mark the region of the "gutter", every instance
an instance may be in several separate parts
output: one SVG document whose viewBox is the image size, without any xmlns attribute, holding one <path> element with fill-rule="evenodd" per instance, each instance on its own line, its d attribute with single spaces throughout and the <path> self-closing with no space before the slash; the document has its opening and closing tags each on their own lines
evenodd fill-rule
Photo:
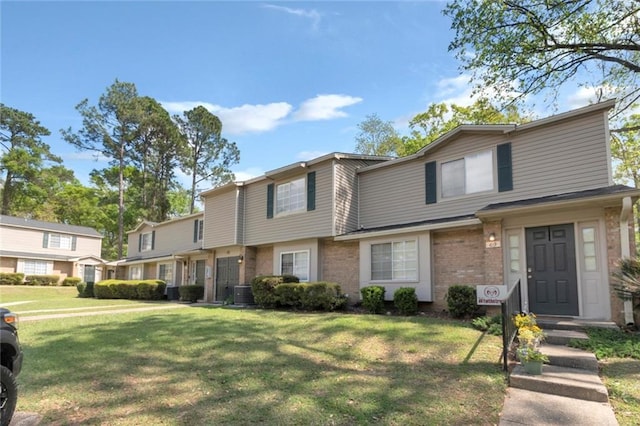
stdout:
<svg viewBox="0 0 640 426">
<path fill-rule="evenodd" d="M 631 256 L 629 232 L 629 222 L 632 212 L 632 202 L 631 197 L 624 197 L 622 201 L 622 206 L 620 218 L 620 229 L 621 251 L 621 258 L 630 258 Z M 626 326 L 634 326 L 633 304 L 631 299 L 624 299 L 624 322 Z"/>
</svg>

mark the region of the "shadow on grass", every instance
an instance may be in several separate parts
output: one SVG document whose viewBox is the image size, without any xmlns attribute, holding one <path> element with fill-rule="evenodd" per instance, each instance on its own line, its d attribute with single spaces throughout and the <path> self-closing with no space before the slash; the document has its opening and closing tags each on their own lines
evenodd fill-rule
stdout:
<svg viewBox="0 0 640 426">
<path fill-rule="evenodd" d="M 283 312 L 213 308 L 196 309 L 81 319 L 23 330 L 26 357 L 20 404 L 40 413 L 49 423 L 118 424 L 372 424 L 496 424 L 504 393 L 504 381 L 499 364 L 491 361 L 496 355 L 476 357 L 476 349 L 483 343 L 475 331 L 459 323 L 428 319 L 336 314 L 295 314 Z"/>
</svg>

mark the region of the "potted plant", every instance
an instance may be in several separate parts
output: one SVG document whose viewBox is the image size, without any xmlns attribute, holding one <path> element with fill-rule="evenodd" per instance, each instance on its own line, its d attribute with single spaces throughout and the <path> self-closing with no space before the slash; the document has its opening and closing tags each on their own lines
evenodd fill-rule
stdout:
<svg viewBox="0 0 640 426">
<path fill-rule="evenodd" d="M 538 349 L 531 347 L 523 346 L 517 349 L 518 358 L 522 364 L 524 368 L 526 373 L 536 375 L 542 374 L 542 364 L 549 361 L 548 356 L 543 353 Z"/>
</svg>

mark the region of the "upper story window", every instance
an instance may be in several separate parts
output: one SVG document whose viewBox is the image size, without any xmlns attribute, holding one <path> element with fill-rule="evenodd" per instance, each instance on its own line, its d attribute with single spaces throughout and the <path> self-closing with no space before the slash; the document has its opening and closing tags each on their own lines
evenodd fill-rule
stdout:
<svg viewBox="0 0 640 426">
<path fill-rule="evenodd" d="M 276 214 L 289 213 L 306 210 L 306 204 L 305 177 L 285 183 L 277 185 L 276 190 Z"/>
<path fill-rule="evenodd" d="M 194 222 L 194 226 L 193 241 L 194 243 L 202 240 L 203 239 L 204 229 L 204 220 L 202 219 L 195 219 Z"/>
<path fill-rule="evenodd" d="M 72 246 L 72 238 L 70 235 L 54 234 L 49 234 L 49 248 L 54 248 L 71 250 Z"/>
<path fill-rule="evenodd" d="M 441 174 L 442 178 L 441 191 L 443 198 L 494 190 L 494 184 L 493 159 L 493 154 L 492 150 L 485 151 L 468 155 L 463 158 L 447 162 L 441 164 Z"/>
<path fill-rule="evenodd" d="M 280 273 L 283 275 L 293 275 L 299 278 L 301 282 L 309 281 L 309 250 L 304 251 L 286 252 L 281 253 L 280 258 Z"/>
<path fill-rule="evenodd" d="M 371 245 L 371 280 L 388 280 L 392 281 L 399 280 L 418 280 L 417 244 L 416 240 L 405 240 Z"/>
<path fill-rule="evenodd" d="M 153 234 L 152 232 L 148 232 L 140 235 L 140 251 L 148 251 L 153 249 Z"/>
</svg>

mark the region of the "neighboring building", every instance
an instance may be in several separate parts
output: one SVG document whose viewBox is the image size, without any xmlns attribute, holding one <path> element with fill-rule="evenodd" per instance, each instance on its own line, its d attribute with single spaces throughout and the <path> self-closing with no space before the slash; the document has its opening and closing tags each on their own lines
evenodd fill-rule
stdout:
<svg viewBox="0 0 640 426">
<path fill-rule="evenodd" d="M 210 263 L 208 251 L 202 250 L 203 230 L 203 213 L 198 213 L 158 223 L 144 221 L 133 230 L 128 232 L 128 257 L 118 262 L 118 269 L 124 269 L 124 279 L 160 279 L 165 281 L 169 287 L 191 284 L 205 285 L 205 280 L 211 276 L 211 269 L 205 265 Z"/>
<path fill-rule="evenodd" d="M 0 215 L 0 272 L 11 273 L 23 273 L 27 275 L 59 275 L 61 281 L 68 277 L 80 277 L 86 282 L 96 282 L 102 279 L 103 269 L 105 262 L 100 258 L 101 253 L 102 235 L 92 228 L 55 223 Z"/>
<path fill-rule="evenodd" d="M 335 153 L 276 169 L 250 181 L 233 183 L 203 192 L 204 213 L 159 224 L 144 223 L 129 234 L 129 274 L 160 278 L 160 263 L 173 265 L 175 286 L 187 281 L 205 284 L 205 301 L 227 301 L 236 285 L 247 285 L 254 276 L 266 274 L 295 274 L 303 281 L 334 281 L 340 284 L 352 303 L 359 301 L 361 287 L 383 284 L 389 301 L 398 287 L 414 287 L 420 300 L 435 312 L 446 308 L 445 295 L 450 285 L 522 285 L 522 301 L 527 310 L 541 314 L 627 322 L 630 313 L 610 288 L 610 275 L 618 259 L 635 253 L 632 206 L 640 197 L 640 190 L 613 184 L 607 113 L 615 104 L 609 101 L 521 125 L 463 125 L 451 131 L 413 155 L 398 159 L 352 154 Z M 198 229 L 202 241 L 192 239 Z"/>
</svg>

